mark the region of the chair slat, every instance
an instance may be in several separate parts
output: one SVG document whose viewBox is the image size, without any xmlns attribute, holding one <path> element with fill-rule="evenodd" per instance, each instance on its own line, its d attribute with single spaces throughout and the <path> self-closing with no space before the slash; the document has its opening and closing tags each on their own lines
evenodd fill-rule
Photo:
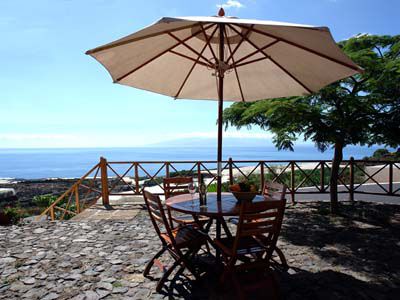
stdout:
<svg viewBox="0 0 400 300">
<path fill-rule="evenodd" d="M 283 200 L 285 197 L 287 188 L 286 185 L 275 182 L 265 182 L 263 188 L 263 194 L 265 197 L 274 199 Z"/>
<path fill-rule="evenodd" d="M 259 219 L 261 220 L 254 220 L 253 222 L 243 223 L 242 227 L 244 228 L 242 229 L 248 230 L 246 229 L 262 228 L 262 227 L 274 225 L 276 223 L 276 219 L 266 220 Z"/>
<path fill-rule="evenodd" d="M 163 185 L 165 197 L 167 199 L 173 196 L 189 193 L 189 184 L 194 182 L 192 177 L 171 177 L 169 178 L 164 178 L 163 181 Z"/>
<path fill-rule="evenodd" d="M 151 212 L 152 217 L 156 220 L 161 223 L 164 223 L 161 215 L 156 213 L 157 212 Z"/>
<path fill-rule="evenodd" d="M 249 221 L 257 219 L 270 218 L 274 218 L 278 216 L 278 212 L 276 211 L 277 212 L 272 212 L 260 213 L 256 215 L 246 215 L 242 218 L 244 218 L 244 220 Z"/>
<path fill-rule="evenodd" d="M 242 228 L 242 230 L 240 234 L 240 236 L 246 236 L 261 235 L 273 232 L 274 226 L 270 225 L 268 226 L 261 226 L 250 228 Z"/>
</svg>

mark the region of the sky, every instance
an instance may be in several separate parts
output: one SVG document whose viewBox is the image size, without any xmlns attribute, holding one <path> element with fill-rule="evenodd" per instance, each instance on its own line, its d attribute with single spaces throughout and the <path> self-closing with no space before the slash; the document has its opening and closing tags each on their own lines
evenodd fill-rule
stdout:
<svg viewBox="0 0 400 300">
<path fill-rule="evenodd" d="M 106 70 L 92 58 L 85 55 L 85 51 L 137 31 L 164 16 L 210 16 L 217 14 L 217 5 L 223 5 L 227 15 L 244 18 L 272 20 L 314 25 L 329 26 L 336 41 L 342 40 L 360 33 L 383 34 L 399 34 L 400 22 L 399 16 L 400 0 L 257 0 L 221 1 L 207 0 L 197 1 L 171 0 L 167 1 L 105 0 L 0 0 L 0 100 L 1 104 L 0 133 L 0 148 L 91 147 L 126 147 L 158 144 L 177 139 L 216 138 L 216 126 L 217 103 L 212 101 L 175 101 L 167 97 L 113 83 Z M 232 128 L 225 133 L 225 137 L 242 141 L 253 139 L 270 140 L 272 135 L 257 128 L 237 130 Z"/>
</svg>

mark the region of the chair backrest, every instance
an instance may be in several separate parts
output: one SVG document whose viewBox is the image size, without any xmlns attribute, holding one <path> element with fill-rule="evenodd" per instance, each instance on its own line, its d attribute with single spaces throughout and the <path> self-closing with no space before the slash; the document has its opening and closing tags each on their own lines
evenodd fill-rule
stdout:
<svg viewBox="0 0 400 300">
<path fill-rule="evenodd" d="M 163 181 L 163 185 L 165 197 L 165 199 L 167 199 L 171 197 L 176 195 L 185 194 L 189 193 L 188 188 L 190 183 L 193 183 L 193 178 L 191 177 L 173 177 L 169 178 L 164 178 Z"/>
<path fill-rule="evenodd" d="M 265 182 L 263 188 L 263 195 L 267 198 L 269 198 L 279 200 L 284 200 L 286 195 L 287 187 L 286 185 L 275 182 Z"/>
<path fill-rule="evenodd" d="M 276 245 L 281 229 L 286 203 L 286 199 L 281 200 L 269 200 L 257 202 L 247 202 L 245 201 L 241 204 L 239 218 L 235 240 L 233 246 L 233 253 L 237 253 L 237 249 L 241 238 L 249 237 L 251 236 L 256 238 L 259 242 L 265 248 L 267 255 L 265 259 L 269 260 Z"/>
<path fill-rule="evenodd" d="M 160 198 L 158 195 L 155 195 L 145 190 L 143 194 L 146 206 L 152 223 L 157 233 L 163 244 L 165 244 L 165 240 L 160 236 L 165 232 L 175 247 L 175 240 L 170 226 L 167 218 L 165 214 L 165 211 Z"/>
</svg>

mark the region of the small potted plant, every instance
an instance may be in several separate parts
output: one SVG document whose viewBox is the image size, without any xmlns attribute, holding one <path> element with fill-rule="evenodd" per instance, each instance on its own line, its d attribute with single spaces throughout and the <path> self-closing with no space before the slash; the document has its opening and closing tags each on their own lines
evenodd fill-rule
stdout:
<svg viewBox="0 0 400 300">
<path fill-rule="evenodd" d="M 258 193 L 258 191 L 256 185 L 251 183 L 247 181 L 242 181 L 236 184 L 230 185 L 229 189 L 238 201 L 238 202 L 245 201 L 252 201 Z"/>
<path fill-rule="evenodd" d="M 20 221 L 21 217 L 19 212 L 17 208 L 9 206 L 6 206 L 0 209 L 0 225 L 7 225 L 16 224 Z"/>
</svg>

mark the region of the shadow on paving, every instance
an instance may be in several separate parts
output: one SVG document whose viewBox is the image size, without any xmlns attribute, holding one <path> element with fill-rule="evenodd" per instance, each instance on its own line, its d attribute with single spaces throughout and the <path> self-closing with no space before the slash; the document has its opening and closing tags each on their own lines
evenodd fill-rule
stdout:
<svg viewBox="0 0 400 300">
<path fill-rule="evenodd" d="M 400 288 L 395 288 L 389 289 L 382 285 L 359 280 L 349 275 L 330 270 L 315 273 L 302 270 L 298 270 L 298 273 L 291 275 L 287 273 L 281 274 L 281 283 L 282 295 L 284 299 L 292 300 L 297 299 L 319 299 L 323 300 L 356 299 L 397 299 L 400 292 Z"/>
<path fill-rule="evenodd" d="M 400 292 L 400 206 L 392 205 L 358 202 L 353 205 L 347 204 L 342 204 L 341 213 L 336 216 L 329 215 L 329 203 L 323 202 L 296 205 L 287 209 L 280 239 L 286 256 L 291 267 L 287 272 L 275 267 L 275 273 L 280 283 L 282 298 L 287 299 L 397 299 Z M 218 276 L 212 273 L 198 281 L 194 281 L 183 274 L 176 274 L 168 283 L 160 296 L 164 299 L 237 299 L 233 286 L 222 291 L 218 284 Z M 252 295 L 247 295 L 249 299 L 270 299 L 267 285 L 264 290 Z M 297 262 L 291 263 L 290 259 L 297 256 Z M 302 253 L 299 257 L 298 252 Z"/>
<path fill-rule="evenodd" d="M 306 246 L 317 256 L 328 263 L 333 267 L 338 266 L 359 273 L 364 274 L 378 284 L 383 284 L 391 286 L 400 286 L 400 205 L 392 205 L 357 202 L 352 206 L 348 204 L 342 204 L 341 213 L 336 216 L 329 215 L 329 203 L 313 203 L 312 208 L 302 209 L 300 205 L 293 209 L 287 209 L 281 237 L 284 241 L 297 246 Z"/>
<path fill-rule="evenodd" d="M 393 300 L 397 299 L 400 292 L 400 288 L 389 289 L 379 284 L 370 283 L 356 279 L 352 276 L 330 270 L 314 273 L 298 269 L 296 274 L 290 274 L 286 272 L 275 271 L 280 283 L 280 290 L 281 298 L 290 300 L 305 299 L 323 300 L 360 299 L 380 299 Z M 213 299 L 217 300 L 228 299 L 237 299 L 234 289 L 229 287 L 222 290 L 217 284 L 218 280 L 216 276 L 206 277 L 199 281 L 194 281 L 182 274 L 176 274 L 168 284 L 168 288 L 161 292 L 165 299 L 185 299 L 190 300 L 199 299 Z M 273 299 L 270 286 L 266 285 L 264 289 L 250 294 L 246 294 L 246 299 Z"/>
</svg>

